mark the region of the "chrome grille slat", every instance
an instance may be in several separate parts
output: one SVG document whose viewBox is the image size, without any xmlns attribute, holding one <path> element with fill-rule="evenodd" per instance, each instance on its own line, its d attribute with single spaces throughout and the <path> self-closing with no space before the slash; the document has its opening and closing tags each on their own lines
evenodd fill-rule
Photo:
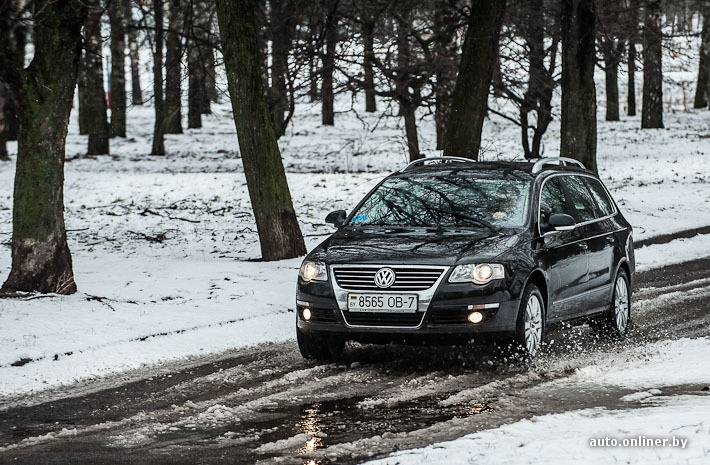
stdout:
<svg viewBox="0 0 710 465">
<path fill-rule="evenodd" d="M 366 291 L 370 290 L 375 291 L 421 291 L 429 289 L 434 285 L 441 276 L 444 270 L 439 267 L 436 268 L 424 266 L 410 266 L 404 267 L 400 266 L 385 266 L 395 271 L 396 278 L 395 281 L 390 287 L 383 289 L 374 284 L 374 277 L 378 270 L 386 265 L 364 266 L 333 266 L 333 274 L 338 286 L 345 290 Z"/>
</svg>

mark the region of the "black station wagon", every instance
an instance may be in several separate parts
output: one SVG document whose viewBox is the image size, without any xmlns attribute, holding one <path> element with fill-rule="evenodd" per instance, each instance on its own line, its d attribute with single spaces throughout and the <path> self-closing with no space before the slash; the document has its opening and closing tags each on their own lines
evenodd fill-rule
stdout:
<svg viewBox="0 0 710 465">
<path fill-rule="evenodd" d="M 575 159 L 545 158 L 529 162 L 479 162 L 453 157 L 419 159 L 385 178 L 348 215 L 341 210 L 330 213 L 325 220 L 339 229 L 307 255 L 300 269 L 297 288 L 297 341 L 304 358 L 327 359 L 339 354 L 347 340 L 366 342 L 409 342 L 433 339 L 449 343 L 459 340 L 504 338 L 512 342 L 525 356 L 532 357 L 538 352 L 548 324 L 570 320 L 588 321 L 593 329 L 617 336 L 626 334 L 630 320 L 631 294 L 635 266 L 632 230 L 600 179 Z"/>
</svg>

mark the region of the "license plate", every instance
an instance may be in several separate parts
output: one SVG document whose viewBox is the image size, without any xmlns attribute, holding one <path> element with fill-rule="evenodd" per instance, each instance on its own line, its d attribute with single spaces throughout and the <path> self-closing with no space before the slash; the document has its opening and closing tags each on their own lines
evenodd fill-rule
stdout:
<svg viewBox="0 0 710 465">
<path fill-rule="evenodd" d="M 418 296 L 415 294 L 364 294 L 360 293 L 354 294 L 352 293 L 348 295 L 348 310 L 351 312 L 376 312 L 399 313 L 413 313 L 417 311 L 418 307 Z"/>
</svg>

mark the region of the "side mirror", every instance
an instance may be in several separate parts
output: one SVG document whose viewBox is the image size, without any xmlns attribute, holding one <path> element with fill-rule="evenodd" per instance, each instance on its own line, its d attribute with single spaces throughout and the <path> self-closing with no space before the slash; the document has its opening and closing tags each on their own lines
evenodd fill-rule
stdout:
<svg viewBox="0 0 710 465">
<path fill-rule="evenodd" d="M 571 215 L 557 213 L 550 216 L 548 223 L 551 228 L 555 231 L 570 231 L 576 229 L 576 224 L 574 219 Z"/>
<path fill-rule="evenodd" d="M 337 210 L 328 214 L 325 219 L 325 222 L 333 225 L 338 228 L 344 225 L 347 216 L 345 210 Z"/>
</svg>

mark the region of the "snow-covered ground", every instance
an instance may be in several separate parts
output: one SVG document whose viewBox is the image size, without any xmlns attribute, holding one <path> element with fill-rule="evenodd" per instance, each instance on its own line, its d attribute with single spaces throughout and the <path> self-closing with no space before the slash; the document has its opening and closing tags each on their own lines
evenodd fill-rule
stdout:
<svg viewBox="0 0 710 465">
<path fill-rule="evenodd" d="M 527 463 L 564 464 L 574 463 L 587 464 L 605 463 L 642 464 L 654 463 L 675 464 L 706 464 L 710 458 L 710 392 L 700 388 L 710 385 L 710 370 L 706 362 L 710 347 L 710 340 L 704 338 L 693 340 L 663 341 L 631 350 L 611 360 L 615 365 L 599 365 L 578 369 L 573 377 L 541 387 L 554 392 L 555 388 L 578 389 L 582 394 L 587 389 L 611 386 L 636 390 L 617 399 L 629 407 L 621 409 L 593 408 L 535 417 L 419 449 L 398 452 L 385 459 L 369 462 L 368 465 L 463 464 L 523 464 Z M 674 391 L 679 387 L 688 387 L 680 394 Z"/>
<path fill-rule="evenodd" d="M 154 363 L 294 337 L 294 290 L 298 259 L 272 263 L 254 262 L 260 253 L 229 104 L 223 103 L 213 106 L 213 114 L 204 118 L 204 128 L 166 137 L 167 157 L 149 157 L 153 112 L 149 105 L 128 109 L 128 138 L 111 140 L 111 156 L 85 158 L 86 136 L 79 136 L 75 112 L 72 116 L 67 146 L 65 215 L 79 293 L 72 296 L 40 296 L 26 299 L 0 300 L 0 396 L 27 392 Z M 599 122 L 598 153 L 600 174 L 633 225 L 636 240 L 710 224 L 710 114 L 706 111 L 685 111 L 681 95 L 687 82 L 682 73 L 666 83 L 665 130 L 641 130 L 639 117 L 623 117 L 620 123 Z M 297 213 L 310 250 L 332 230 L 322 220 L 330 210 L 350 208 L 382 177 L 408 161 L 401 118 L 365 113 L 360 100 L 344 94 L 337 102 L 336 126 L 321 127 L 318 104 L 299 103 L 286 135 L 279 140 Z M 637 250 L 640 270 L 708 255 L 710 237 L 702 236 Z M 483 128 L 484 159 L 521 159 L 518 127 L 493 115 Z M 11 261 L 9 248 L 14 162 L 0 164 L 0 280 L 7 276 Z M 422 112 L 419 127 L 422 152 L 436 156 L 433 117 Z M 558 150 L 559 124 L 555 118 L 545 138 L 545 155 L 554 156 Z M 604 116 L 602 73 L 597 83 L 600 119 Z M 621 101 L 625 102 L 625 76 L 620 79 Z"/>
</svg>

